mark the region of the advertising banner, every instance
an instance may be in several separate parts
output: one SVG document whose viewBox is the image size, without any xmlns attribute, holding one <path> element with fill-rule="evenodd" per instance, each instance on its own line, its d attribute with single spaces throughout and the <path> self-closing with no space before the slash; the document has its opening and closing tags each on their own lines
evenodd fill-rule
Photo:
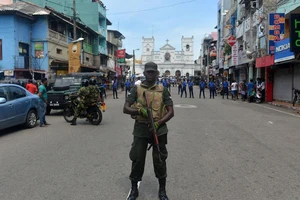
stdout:
<svg viewBox="0 0 300 200">
<path fill-rule="evenodd" d="M 69 73 L 73 73 L 80 72 L 81 60 L 80 61 L 81 51 L 81 46 L 80 42 L 76 42 L 78 43 L 71 43 L 68 45 L 69 55 L 68 54 L 69 59 L 69 63 L 68 70 L 69 68 Z"/>
<path fill-rule="evenodd" d="M 300 14 L 291 14 L 290 17 L 290 50 L 293 52 L 300 52 L 300 33 L 299 35 L 300 29 Z"/>
<path fill-rule="evenodd" d="M 44 42 L 35 42 L 34 45 L 35 58 L 44 58 Z"/>
<path fill-rule="evenodd" d="M 122 50 L 117 50 L 117 58 L 120 59 L 121 58 L 125 58 L 126 56 L 126 50 L 124 49 L 120 49 Z"/>
<path fill-rule="evenodd" d="M 285 18 L 285 14 L 283 13 L 270 13 L 269 16 L 269 54 L 274 54 L 275 52 L 275 42 L 278 41 L 279 41 L 284 38 L 284 34 Z"/>
</svg>

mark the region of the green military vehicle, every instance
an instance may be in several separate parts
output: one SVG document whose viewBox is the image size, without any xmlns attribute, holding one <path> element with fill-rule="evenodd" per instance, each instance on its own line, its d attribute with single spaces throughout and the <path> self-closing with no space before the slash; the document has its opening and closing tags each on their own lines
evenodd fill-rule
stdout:
<svg viewBox="0 0 300 200">
<path fill-rule="evenodd" d="M 82 80 L 85 79 L 89 79 L 92 77 L 96 79 L 100 90 L 104 89 L 100 87 L 103 80 L 103 73 L 97 72 L 87 72 L 85 73 L 78 73 L 63 75 L 57 76 L 53 85 L 49 91 L 47 92 L 48 96 L 48 103 L 47 107 L 46 114 L 50 114 L 51 110 L 60 110 L 65 108 L 66 102 L 68 99 L 69 101 L 69 95 L 75 93 L 80 89 Z"/>
</svg>

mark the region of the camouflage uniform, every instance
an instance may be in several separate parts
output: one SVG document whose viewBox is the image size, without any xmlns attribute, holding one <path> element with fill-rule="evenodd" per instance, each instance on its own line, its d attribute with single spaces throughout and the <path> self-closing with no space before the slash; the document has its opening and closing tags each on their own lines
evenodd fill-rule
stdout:
<svg viewBox="0 0 300 200">
<path fill-rule="evenodd" d="M 86 110 L 87 108 L 88 102 L 89 104 L 88 100 L 90 95 L 90 92 L 89 87 L 81 87 L 78 92 L 79 97 L 80 95 L 80 100 L 78 104 L 74 114 L 75 118 L 78 118 L 80 114 L 80 113 L 82 110 Z"/>
<path fill-rule="evenodd" d="M 88 87 L 90 92 L 89 97 L 89 99 L 90 103 L 94 103 L 98 102 L 99 90 L 98 86 L 96 85 L 89 85 Z"/>
</svg>

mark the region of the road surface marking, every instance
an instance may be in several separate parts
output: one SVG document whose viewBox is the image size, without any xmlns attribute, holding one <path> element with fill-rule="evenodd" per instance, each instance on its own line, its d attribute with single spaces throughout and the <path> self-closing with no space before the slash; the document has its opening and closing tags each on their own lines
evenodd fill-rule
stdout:
<svg viewBox="0 0 300 200">
<path fill-rule="evenodd" d="M 279 112 L 285 114 L 296 117 L 300 118 L 300 115 L 293 114 L 288 112 L 283 111 L 273 108 L 272 108 L 265 106 L 257 104 L 253 104 L 264 108 L 271 110 Z"/>
<path fill-rule="evenodd" d="M 139 181 L 138 184 L 138 189 L 139 191 L 141 181 Z M 126 199 L 127 200 L 131 192 L 131 190 L 130 188 L 128 195 Z"/>
<path fill-rule="evenodd" d="M 179 104 L 175 105 L 175 107 L 182 108 L 196 108 L 198 107 L 194 105 L 184 104 Z"/>
</svg>

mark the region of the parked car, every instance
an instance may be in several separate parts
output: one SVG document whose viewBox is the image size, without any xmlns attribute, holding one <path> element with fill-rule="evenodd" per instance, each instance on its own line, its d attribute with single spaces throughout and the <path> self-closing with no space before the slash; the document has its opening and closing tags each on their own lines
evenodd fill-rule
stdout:
<svg viewBox="0 0 300 200">
<path fill-rule="evenodd" d="M 35 127 L 37 123 L 38 118 L 39 100 L 39 96 L 32 94 L 24 88 L 18 85 L 14 84 L 0 84 L 0 130 L 14 126 L 22 124 L 29 128 Z"/>
</svg>

